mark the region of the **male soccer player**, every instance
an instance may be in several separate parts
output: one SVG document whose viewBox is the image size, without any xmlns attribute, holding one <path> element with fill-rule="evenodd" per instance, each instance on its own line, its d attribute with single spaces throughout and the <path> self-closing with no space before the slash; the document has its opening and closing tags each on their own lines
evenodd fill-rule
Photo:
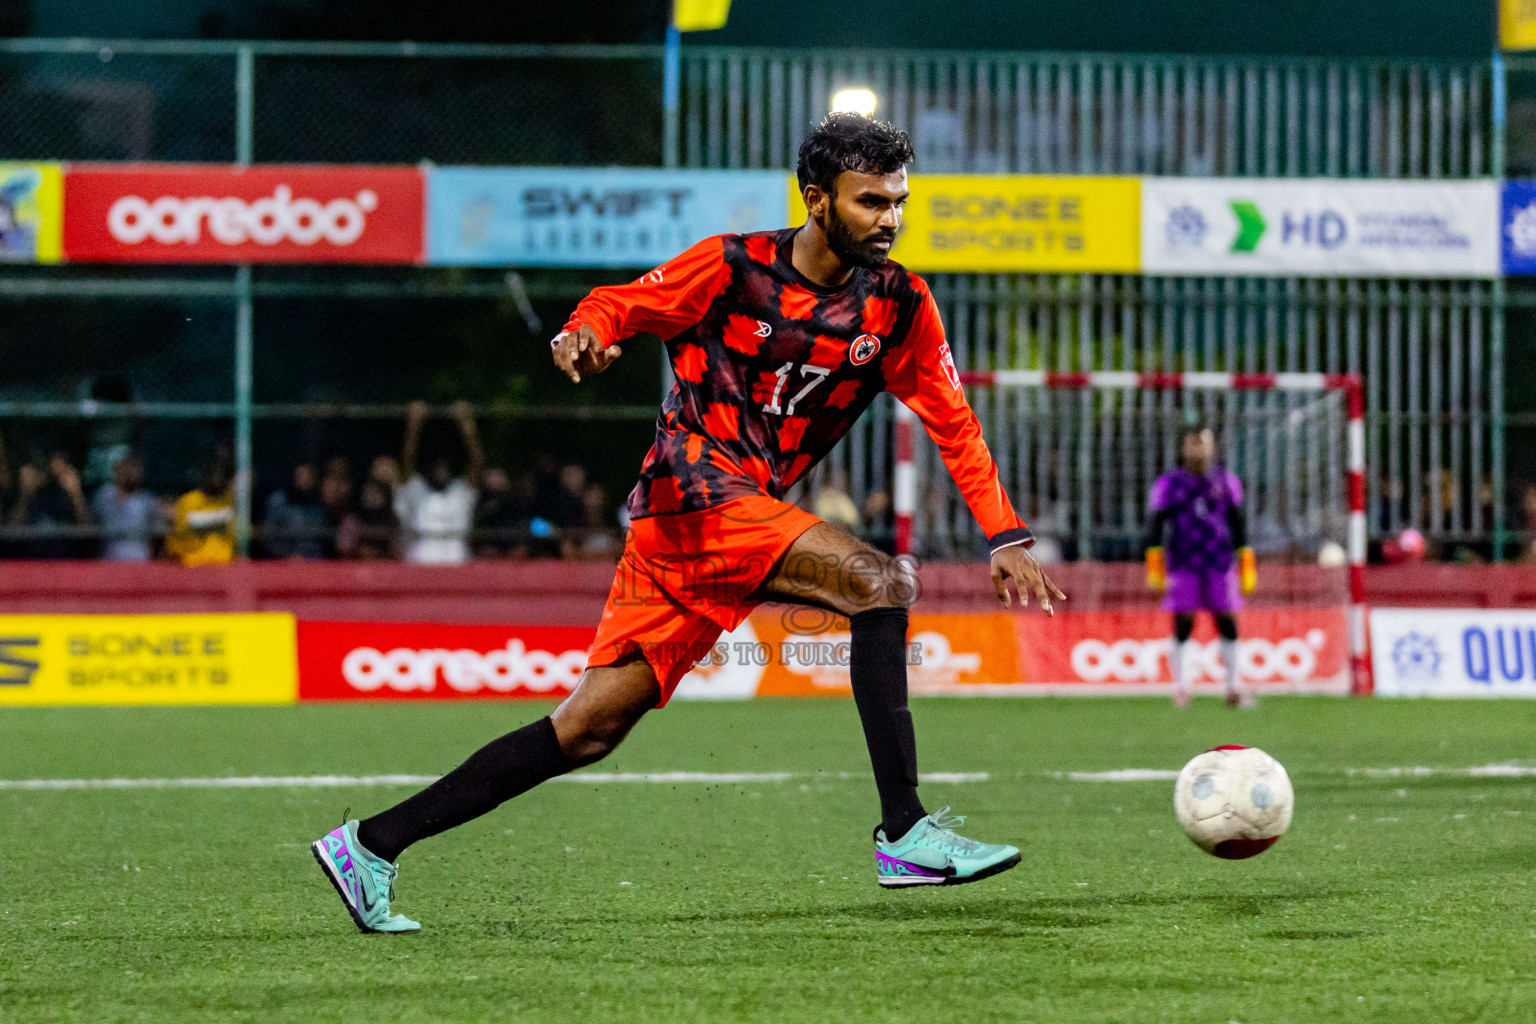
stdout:
<svg viewBox="0 0 1536 1024">
<path fill-rule="evenodd" d="M 1164 608 L 1173 613 L 1174 635 L 1169 658 L 1176 706 L 1187 705 L 1191 691 L 1184 651 L 1193 630 L 1196 612 L 1205 609 L 1213 615 L 1219 635 L 1226 674 L 1226 699 L 1229 706 L 1253 707 L 1255 697 L 1240 681 L 1237 654 L 1238 633 L 1235 613 L 1242 609 L 1242 594 L 1252 593 L 1257 583 L 1254 553 L 1247 545 L 1242 485 L 1236 476 L 1215 462 L 1215 436 L 1207 427 L 1192 427 L 1181 436 L 1181 464 L 1156 479 L 1150 493 L 1146 556 L 1148 586 L 1166 592 Z"/>
<path fill-rule="evenodd" d="M 398 855 L 411 844 L 480 816 L 539 783 L 605 757 L 647 711 L 664 705 L 689 667 L 764 600 L 808 605 L 849 618 L 851 686 L 874 768 L 882 819 L 874 834 L 878 883 L 893 886 L 971 882 L 1008 869 L 1020 860 L 1016 847 L 978 843 L 953 832 L 957 819 L 928 814 L 919 799 L 915 741 L 907 700 L 907 608 L 914 597 L 910 569 L 780 498 L 835 445 L 879 392 L 889 390 L 918 413 L 990 541 L 992 582 L 1005 607 L 1011 578 L 1024 605 L 1032 592 L 1047 612 L 1061 595 L 1028 552 L 1033 535 L 1014 512 L 960 385 L 933 298 L 924 282 L 888 259 L 908 193 L 905 166 L 914 155 L 906 133 L 859 115 L 833 114 L 801 146 L 797 172 L 809 216 L 803 228 L 709 238 L 627 286 L 599 288 L 581 302 L 553 346 L 555 363 L 574 383 L 605 369 L 620 355 L 620 342 L 642 331 L 663 337 L 676 380 L 658 418 L 654 442 L 629 501 L 632 527 L 582 680 L 555 712 L 488 745 L 442 779 L 397 806 L 360 822 L 348 821 L 312 846 L 357 924 L 367 931 L 406 931 L 420 926 L 390 910 Z"/>
</svg>

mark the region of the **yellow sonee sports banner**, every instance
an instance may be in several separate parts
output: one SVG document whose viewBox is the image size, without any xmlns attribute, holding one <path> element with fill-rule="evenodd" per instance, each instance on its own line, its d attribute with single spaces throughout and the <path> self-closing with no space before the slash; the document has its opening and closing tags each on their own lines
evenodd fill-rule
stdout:
<svg viewBox="0 0 1536 1024">
<path fill-rule="evenodd" d="M 1500 0 L 1500 42 L 1503 49 L 1510 50 L 1526 50 L 1536 48 L 1536 0 Z"/>
<path fill-rule="evenodd" d="M 0 615 L 0 705 L 182 705 L 294 703 L 297 696 L 296 624 L 293 615 L 280 613 L 241 614 L 33 616 Z"/>
<path fill-rule="evenodd" d="M 909 180 L 911 195 L 905 212 L 903 229 L 892 251 L 892 258 L 918 272 L 1137 272 L 1140 268 L 1140 180 L 1129 177 L 952 175 L 912 175 Z M 803 223 L 806 208 L 793 177 L 789 184 L 792 222 Z"/>
</svg>

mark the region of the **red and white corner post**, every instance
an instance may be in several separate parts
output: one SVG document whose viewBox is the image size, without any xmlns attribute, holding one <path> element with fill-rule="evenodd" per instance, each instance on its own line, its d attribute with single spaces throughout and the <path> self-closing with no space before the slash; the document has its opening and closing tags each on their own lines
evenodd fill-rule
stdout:
<svg viewBox="0 0 1536 1024">
<path fill-rule="evenodd" d="M 1347 549 L 1350 595 L 1348 621 L 1351 661 L 1351 694 L 1370 695 L 1375 688 L 1369 652 L 1365 580 L 1367 533 L 1365 493 L 1365 437 L 1363 388 L 1358 377 L 1350 377 L 1345 387 L 1348 410 L 1347 433 L 1347 470 L 1349 503 Z"/>
</svg>

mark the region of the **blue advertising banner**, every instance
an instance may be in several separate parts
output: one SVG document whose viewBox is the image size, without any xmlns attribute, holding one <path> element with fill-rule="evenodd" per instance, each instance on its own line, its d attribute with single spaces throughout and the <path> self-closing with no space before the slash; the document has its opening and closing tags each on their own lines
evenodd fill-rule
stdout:
<svg viewBox="0 0 1536 1024">
<path fill-rule="evenodd" d="M 1376 695 L 1386 697 L 1536 697 L 1536 613 L 1528 609 L 1382 609 L 1370 611 L 1370 637 Z"/>
<path fill-rule="evenodd" d="M 1502 247 L 1503 273 L 1510 276 L 1536 275 L 1536 180 L 1508 180 L 1502 183 L 1501 241 Z"/>
<path fill-rule="evenodd" d="M 698 241 L 715 234 L 777 229 L 788 226 L 788 204 L 785 173 L 778 171 L 678 170 L 637 169 L 432 167 L 427 172 L 428 208 L 427 263 L 435 265 L 646 268 L 660 264 Z"/>
</svg>

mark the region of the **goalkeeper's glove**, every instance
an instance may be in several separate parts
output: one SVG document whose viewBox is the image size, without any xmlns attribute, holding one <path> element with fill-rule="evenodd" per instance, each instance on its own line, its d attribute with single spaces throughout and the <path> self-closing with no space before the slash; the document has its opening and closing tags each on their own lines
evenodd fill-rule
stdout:
<svg viewBox="0 0 1536 1024">
<path fill-rule="evenodd" d="M 1258 580 L 1255 553 L 1251 547 L 1244 547 L 1238 550 L 1241 592 L 1246 595 L 1251 594 L 1256 590 Z"/>
<path fill-rule="evenodd" d="M 1146 569 L 1146 580 L 1148 588 L 1159 592 L 1165 591 L 1167 586 L 1166 569 L 1163 548 L 1159 546 L 1148 548 L 1145 555 Z"/>
</svg>

